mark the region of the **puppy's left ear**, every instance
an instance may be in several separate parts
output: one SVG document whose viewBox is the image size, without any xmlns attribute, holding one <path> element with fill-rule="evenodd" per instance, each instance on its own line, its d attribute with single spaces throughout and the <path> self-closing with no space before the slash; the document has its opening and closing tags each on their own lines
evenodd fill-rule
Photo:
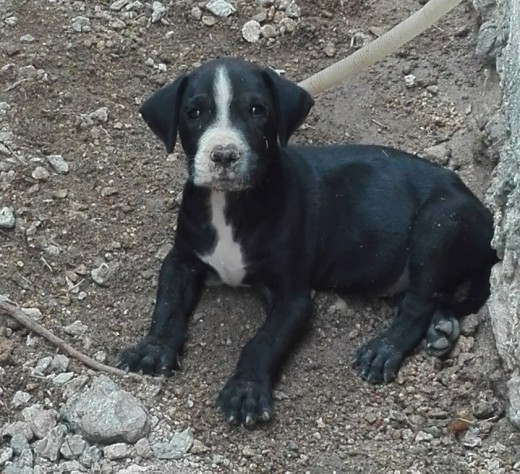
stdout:
<svg viewBox="0 0 520 474">
<path fill-rule="evenodd" d="M 278 128 L 278 135 L 281 146 L 286 146 L 290 137 L 294 132 L 304 121 L 314 103 L 314 101 L 308 92 L 296 84 L 282 77 L 273 70 L 269 68 L 264 70 L 264 74 L 268 85 L 270 87 L 277 116 Z"/>
<path fill-rule="evenodd" d="M 175 147 L 180 104 L 184 90 L 188 81 L 188 74 L 183 74 L 176 79 L 173 83 L 162 88 L 145 101 L 141 106 L 139 111 L 147 124 L 151 129 L 164 143 L 168 153 L 171 153 Z"/>
</svg>

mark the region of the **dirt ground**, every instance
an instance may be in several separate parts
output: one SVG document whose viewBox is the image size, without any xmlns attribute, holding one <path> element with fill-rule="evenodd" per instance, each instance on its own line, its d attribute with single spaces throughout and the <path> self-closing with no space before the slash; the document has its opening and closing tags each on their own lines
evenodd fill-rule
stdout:
<svg viewBox="0 0 520 474">
<path fill-rule="evenodd" d="M 119 351 L 137 340 L 149 325 L 161 257 L 175 236 L 177 199 L 186 175 L 181 151 L 168 155 L 137 114 L 141 101 L 180 72 L 210 58 L 233 55 L 284 70 L 287 77 L 299 81 L 352 52 L 420 7 L 416 0 L 301 0 L 296 32 L 250 44 L 241 39 L 241 26 L 258 12 L 254 1 L 238 1 L 236 14 L 209 27 L 193 16 L 191 1 L 164 2 L 167 10 L 162 22 L 151 23 L 148 3 L 131 17 L 110 9 L 110 1 L 29 0 L 0 1 L 0 79 L 1 107 L 0 207 L 11 207 L 17 219 L 16 229 L 0 229 L 0 293 L 25 306 L 41 310 L 40 323 L 85 353 L 113 363 Z M 314 328 L 285 369 L 276 393 L 273 421 L 252 431 L 226 425 L 213 403 L 236 361 L 241 347 L 262 321 L 262 308 L 253 292 L 223 288 L 208 288 L 193 318 L 182 372 L 169 380 L 158 379 L 140 383 L 114 378 L 143 401 L 155 420 L 155 434 L 189 428 L 206 448 L 188 456 L 196 472 L 347 473 L 483 473 L 518 472 L 520 437 L 505 418 L 504 379 L 485 310 L 466 324 L 465 334 L 454 351 L 445 361 L 434 360 L 421 348 L 408 359 L 396 382 L 377 387 L 361 381 L 349 364 L 356 349 L 385 326 L 394 308 L 391 300 L 343 300 L 330 293 L 316 296 Z M 419 153 L 439 143 L 430 156 L 457 170 L 479 197 L 484 195 L 493 165 L 486 156 L 481 133 L 486 120 L 501 102 L 494 71 L 483 66 L 474 55 L 478 18 L 467 1 L 414 42 L 341 87 L 318 97 L 310 117 L 293 139 L 302 143 L 360 142 L 386 144 Z M 23 329 L 0 328 L 0 425 L 18 419 L 20 410 L 10 402 L 18 389 L 31 393 L 31 402 L 58 409 L 63 402 L 61 389 L 45 378 L 32 376 L 29 367 L 58 349 Z M 105 263 L 112 270 L 104 287 L 94 282 L 89 272 Z M 120 461 L 121 468 L 131 462 L 165 473 L 158 460 L 134 458 Z M 58 173 L 48 164 L 48 155 L 61 155 L 69 165 L 68 173 Z M 70 336 L 63 328 L 79 319 L 89 330 L 82 336 Z M 79 33 L 72 26 L 79 15 L 91 20 Z M 92 374 L 79 363 L 71 362 L 73 372 Z M 109 117 L 87 115 L 105 106 Z M 413 87 L 406 86 L 405 76 L 415 75 Z"/>
</svg>

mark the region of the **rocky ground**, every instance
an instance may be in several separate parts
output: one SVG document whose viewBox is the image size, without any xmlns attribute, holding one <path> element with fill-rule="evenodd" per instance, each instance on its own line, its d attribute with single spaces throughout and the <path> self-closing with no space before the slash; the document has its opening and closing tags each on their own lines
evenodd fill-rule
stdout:
<svg viewBox="0 0 520 474">
<path fill-rule="evenodd" d="M 181 152 L 165 156 L 162 146 L 140 120 L 137 111 L 142 100 L 177 74 L 209 58 L 227 55 L 241 56 L 284 71 L 288 78 L 301 80 L 364 45 L 420 7 L 416 0 L 320 0 L 313 2 L 274 0 L 225 2 L 102 0 L 1 0 L 0 15 L 0 293 L 21 304 L 32 318 L 92 358 L 113 365 L 118 352 L 143 335 L 150 317 L 160 261 L 171 244 L 185 170 Z M 316 296 L 314 329 L 285 369 L 275 395 L 275 419 L 254 431 L 228 426 L 214 407 L 215 398 L 234 365 L 240 349 L 263 319 L 257 297 L 247 290 L 208 289 L 193 318 L 182 372 L 171 379 L 156 378 L 131 379 L 97 374 L 4 316 L 0 327 L 0 468 L 7 473 L 208 473 L 212 472 L 349 473 L 506 473 L 520 471 L 520 437 L 505 418 L 504 378 L 485 310 L 464 320 L 459 345 L 445 361 L 434 360 L 421 348 L 408 359 L 395 382 L 379 387 L 362 382 L 349 365 L 355 349 L 385 326 L 395 307 L 394 301 L 345 299 L 329 293 Z M 500 93 L 491 61 L 495 41 L 476 39 L 481 18 L 467 1 L 414 42 L 346 84 L 317 98 L 316 107 L 294 140 L 313 143 L 348 142 L 382 143 L 419 153 L 456 170 L 479 197 L 484 195 L 497 156 L 493 143 L 504 130 L 490 119 L 500 105 Z"/>
</svg>

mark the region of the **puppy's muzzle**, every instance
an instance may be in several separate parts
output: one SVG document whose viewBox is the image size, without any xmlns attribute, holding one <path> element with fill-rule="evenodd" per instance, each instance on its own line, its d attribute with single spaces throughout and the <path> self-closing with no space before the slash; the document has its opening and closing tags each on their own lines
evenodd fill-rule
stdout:
<svg viewBox="0 0 520 474">
<path fill-rule="evenodd" d="M 237 161 L 240 157 L 240 152 L 237 146 L 232 144 L 227 145 L 218 145 L 214 147 L 210 154 L 210 159 L 215 163 L 219 165 L 226 166 L 231 164 Z"/>
</svg>

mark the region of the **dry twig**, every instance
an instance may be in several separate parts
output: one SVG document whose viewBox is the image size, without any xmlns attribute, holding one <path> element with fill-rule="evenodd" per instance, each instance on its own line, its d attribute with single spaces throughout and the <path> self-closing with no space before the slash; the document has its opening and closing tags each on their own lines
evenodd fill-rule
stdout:
<svg viewBox="0 0 520 474">
<path fill-rule="evenodd" d="M 142 380 L 143 376 L 136 374 L 128 373 L 117 368 L 100 363 L 75 349 L 66 342 L 33 320 L 22 311 L 19 305 L 0 295 L 0 312 L 3 312 L 31 331 L 47 340 L 52 344 L 56 346 L 66 354 L 79 361 L 88 367 L 97 371 L 109 373 L 115 375 L 133 378 Z"/>
</svg>

